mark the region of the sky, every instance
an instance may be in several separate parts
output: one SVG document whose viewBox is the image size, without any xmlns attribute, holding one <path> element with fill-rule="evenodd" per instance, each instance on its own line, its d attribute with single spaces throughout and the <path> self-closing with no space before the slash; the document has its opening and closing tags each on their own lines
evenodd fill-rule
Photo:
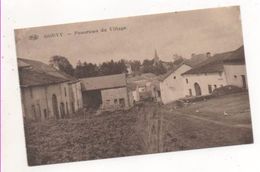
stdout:
<svg viewBox="0 0 260 172">
<path fill-rule="evenodd" d="M 173 61 L 173 55 L 177 54 L 189 59 L 192 53 L 203 53 L 210 52 L 212 54 L 234 50 L 240 47 L 243 43 L 242 32 L 239 7 L 226 7 L 218 8 L 197 10 L 182 12 L 176 12 L 124 18 L 86 22 L 58 25 L 28 28 L 15 30 L 17 57 L 38 60 L 47 63 L 52 56 L 56 55 L 65 56 L 74 67 L 79 61 L 84 62 L 100 63 L 111 60 L 117 61 L 121 59 L 136 60 L 152 59 L 156 49 L 161 60 L 166 61 Z M 105 32 L 101 32 L 102 28 L 108 30 Z M 117 28 L 113 30 L 109 30 L 109 28 Z"/>
</svg>

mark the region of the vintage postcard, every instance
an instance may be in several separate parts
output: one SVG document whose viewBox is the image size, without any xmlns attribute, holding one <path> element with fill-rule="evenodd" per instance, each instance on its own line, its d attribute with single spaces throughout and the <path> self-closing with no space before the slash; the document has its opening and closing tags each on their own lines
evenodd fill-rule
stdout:
<svg viewBox="0 0 260 172">
<path fill-rule="evenodd" d="M 137 155 L 223 146 L 253 143 L 246 66 L 239 6 L 205 9 L 182 12 L 177 12 L 68 24 L 16 29 L 15 34 L 23 114 L 27 156 L 29 166 Z"/>
</svg>

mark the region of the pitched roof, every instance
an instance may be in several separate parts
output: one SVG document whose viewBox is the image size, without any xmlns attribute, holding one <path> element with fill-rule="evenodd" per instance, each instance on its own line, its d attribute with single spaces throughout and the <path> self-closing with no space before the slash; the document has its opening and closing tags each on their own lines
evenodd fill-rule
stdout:
<svg viewBox="0 0 260 172">
<path fill-rule="evenodd" d="M 71 80 L 75 79 L 75 78 L 59 70 L 58 70 L 51 66 L 39 61 L 27 59 L 22 58 L 18 58 L 18 63 L 18 67 L 20 67 L 22 66 L 19 66 L 19 63 L 24 63 L 30 66 L 36 71 L 41 72 L 54 76 L 66 79 L 71 79 Z"/>
<path fill-rule="evenodd" d="M 188 65 L 188 66 L 192 67 L 192 66 L 189 62 L 185 61 L 179 64 L 179 65 L 174 67 L 169 71 L 165 74 L 163 75 L 159 78 L 159 81 L 164 81 L 167 77 L 168 79 L 168 75 L 169 76 L 182 66 L 184 65 Z"/>
<path fill-rule="evenodd" d="M 50 66 L 39 61 L 18 58 L 19 76 L 20 82 L 20 86 L 23 87 L 37 86 L 44 85 L 54 84 L 63 82 L 76 80 L 76 79 Z"/>
<path fill-rule="evenodd" d="M 244 62 L 244 48 L 242 45 L 241 47 L 233 51 L 222 53 L 217 54 L 205 61 L 197 65 L 191 69 L 186 72 L 183 73 L 183 75 L 188 74 L 194 74 L 209 73 L 213 73 L 222 72 L 224 69 L 224 63 L 231 61 L 237 61 Z"/>
<path fill-rule="evenodd" d="M 34 71 L 30 69 L 26 70 L 21 70 L 19 71 L 20 85 L 22 87 L 29 87 L 34 86 L 47 85 L 59 83 L 69 81 L 68 79 L 64 79 L 59 77 L 57 77 L 44 73 L 42 73 L 38 71 Z"/>
<path fill-rule="evenodd" d="M 19 60 L 18 61 L 18 67 L 20 68 L 29 67 L 30 65 L 29 64 L 24 62 L 25 61 Z"/>
<path fill-rule="evenodd" d="M 109 75 L 96 77 L 82 78 L 80 79 L 83 87 L 81 88 L 85 91 L 94 90 L 106 89 L 111 88 L 121 87 L 125 87 L 126 85 L 126 75 L 124 74 L 117 74 L 113 75 Z"/>
</svg>

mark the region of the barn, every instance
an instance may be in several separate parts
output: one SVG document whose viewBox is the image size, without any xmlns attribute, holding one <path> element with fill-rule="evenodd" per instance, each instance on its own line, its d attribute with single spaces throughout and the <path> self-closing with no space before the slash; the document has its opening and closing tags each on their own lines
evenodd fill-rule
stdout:
<svg viewBox="0 0 260 172">
<path fill-rule="evenodd" d="M 83 103 L 85 108 L 90 109 L 99 109 L 108 110 L 128 109 L 132 106 L 133 102 L 132 94 L 131 94 L 127 88 L 126 81 L 126 74 L 116 74 L 114 75 L 110 75 L 95 77 L 83 78 L 81 79 L 82 87 Z"/>
<path fill-rule="evenodd" d="M 58 119 L 67 117 L 73 114 L 78 110 L 83 107 L 82 104 L 81 86 L 80 81 L 50 66 L 39 61 L 32 60 L 26 59 L 18 58 L 18 63 L 19 75 L 21 94 L 23 114 L 24 118 L 37 121 L 46 120 L 52 118 Z"/>
</svg>

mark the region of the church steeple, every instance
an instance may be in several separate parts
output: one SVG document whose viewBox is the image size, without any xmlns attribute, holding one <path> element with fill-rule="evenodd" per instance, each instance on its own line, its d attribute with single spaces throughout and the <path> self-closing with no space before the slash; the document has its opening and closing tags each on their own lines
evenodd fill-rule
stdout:
<svg viewBox="0 0 260 172">
<path fill-rule="evenodd" d="M 159 62 L 159 58 L 156 48 L 155 51 L 154 57 L 153 61 L 154 59 L 154 64 L 158 64 Z"/>
</svg>

